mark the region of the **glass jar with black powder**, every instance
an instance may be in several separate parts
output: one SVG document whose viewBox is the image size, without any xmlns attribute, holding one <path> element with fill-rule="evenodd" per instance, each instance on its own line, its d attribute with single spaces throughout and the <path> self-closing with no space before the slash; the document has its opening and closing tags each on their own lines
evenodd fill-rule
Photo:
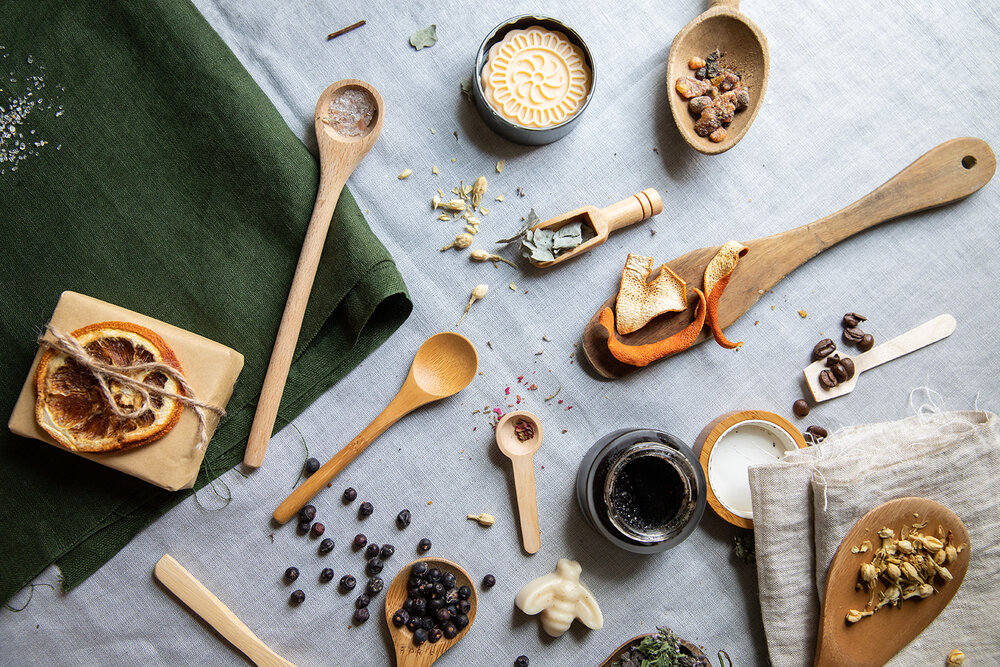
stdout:
<svg viewBox="0 0 1000 667">
<path fill-rule="evenodd" d="M 625 429 L 604 436 L 589 450 L 582 462 L 577 475 L 577 497 L 581 510 L 592 527 L 617 546 L 636 553 L 657 553 L 676 546 L 693 531 L 705 510 L 706 498 L 706 483 L 702 469 L 690 448 L 671 434 L 652 429 Z"/>
</svg>

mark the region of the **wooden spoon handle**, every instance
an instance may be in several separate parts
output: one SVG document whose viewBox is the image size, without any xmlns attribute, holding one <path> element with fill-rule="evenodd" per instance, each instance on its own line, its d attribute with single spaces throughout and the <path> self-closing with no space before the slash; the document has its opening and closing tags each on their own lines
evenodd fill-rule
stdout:
<svg viewBox="0 0 1000 667">
<path fill-rule="evenodd" d="M 310 222 L 308 227 L 271 356 L 244 456 L 244 465 L 256 468 L 262 464 L 272 432 L 300 331 L 302 322 L 335 208 L 347 178 L 339 170 L 333 170 L 328 173 L 321 172 L 321 184 Z"/>
<path fill-rule="evenodd" d="M 857 372 L 865 371 L 902 356 L 947 337 L 956 329 L 956 322 L 954 317 L 949 314 L 943 314 L 928 321 L 854 358 Z"/>
<path fill-rule="evenodd" d="M 662 200 L 658 192 L 651 187 L 643 191 L 600 210 L 600 214 L 604 217 L 610 232 L 647 219 L 663 211 Z"/>
<path fill-rule="evenodd" d="M 537 502 L 534 470 L 532 456 L 520 456 L 512 459 L 515 487 L 518 505 L 519 520 L 521 529 L 523 546 L 526 552 L 530 554 L 536 553 L 540 547 L 540 529 L 537 508 Z"/>
<path fill-rule="evenodd" d="M 256 664 L 262 666 L 277 667 L 294 665 L 277 654 L 262 641 L 223 603 L 169 554 L 165 554 L 154 566 L 154 574 L 158 580 L 192 610 Z"/>
</svg>

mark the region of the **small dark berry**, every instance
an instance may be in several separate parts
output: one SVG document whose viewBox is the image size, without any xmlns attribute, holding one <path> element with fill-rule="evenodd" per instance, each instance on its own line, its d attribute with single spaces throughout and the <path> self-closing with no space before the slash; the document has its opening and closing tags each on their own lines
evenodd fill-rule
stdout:
<svg viewBox="0 0 1000 667">
<path fill-rule="evenodd" d="M 356 580 L 354 576 L 350 575 L 346 575 L 341 578 L 340 582 L 340 586 L 342 590 L 346 591 L 350 591 L 354 589 L 356 585 Z"/>
<path fill-rule="evenodd" d="M 297 567 L 288 567 L 284 573 L 284 577 L 288 582 L 292 582 L 296 580 L 300 573 Z"/>
<path fill-rule="evenodd" d="M 355 602 L 355 605 L 358 609 L 367 607 L 370 603 L 370 597 L 366 594 L 362 594 L 358 596 Z"/>
<path fill-rule="evenodd" d="M 373 512 L 373 506 L 370 502 L 365 501 L 360 504 L 358 512 L 361 517 L 366 517 L 370 516 Z"/>
<path fill-rule="evenodd" d="M 452 605 L 457 603 L 459 599 L 457 589 L 451 589 L 446 591 L 443 599 L 446 604 Z"/>
<path fill-rule="evenodd" d="M 410 617 L 408 613 L 405 609 L 398 609 L 394 614 L 392 618 L 393 625 L 396 627 L 401 627 L 405 625 L 409 621 Z"/>
<path fill-rule="evenodd" d="M 435 599 L 431 599 L 427 604 L 428 609 L 432 611 L 437 611 L 438 609 L 442 609 L 445 605 L 445 601 L 440 598 Z"/>
<path fill-rule="evenodd" d="M 381 560 L 376 557 L 369 560 L 366 567 L 367 572 L 371 575 L 377 574 L 382 571 L 384 566 Z"/>
<path fill-rule="evenodd" d="M 458 603 L 457 608 L 460 613 L 467 614 L 471 611 L 471 602 L 468 600 L 460 600 Z"/>
<path fill-rule="evenodd" d="M 413 598 L 407 598 L 403 603 L 402 608 L 408 613 L 413 611 Z"/>
<path fill-rule="evenodd" d="M 357 534 L 354 539 L 353 542 L 354 547 L 357 549 L 363 548 L 367 543 L 367 537 L 363 534 Z"/>
<path fill-rule="evenodd" d="M 458 635 L 458 629 L 454 623 L 450 622 L 441 627 L 445 638 L 452 639 Z"/>
<path fill-rule="evenodd" d="M 442 574 L 440 570 L 436 568 L 431 568 L 427 573 L 426 577 L 428 581 L 433 582 L 438 582 L 441 580 Z"/>
<path fill-rule="evenodd" d="M 354 622 L 363 623 L 370 619 L 370 615 L 369 610 L 365 607 L 356 609 L 353 615 Z"/>
<path fill-rule="evenodd" d="M 456 605 L 452 605 L 447 607 L 446 608 L 452 616 L 453 617 L 457 616 L 460 613 Z"/>
<path fill-rule="evenodd" d="M 383 590 L 384 586 L 384 581 L 378 576 L 370 578 L 366 587 L 366 591 L 369 596 L 375 596 Z"/>
<path fill-rule="evenodd" d="M 311 522 L 315 518 L 316 514 L 316 506 L 309 504 L 302 507 L 299 513 L 300 521 Z"/>
<path fill-rule="evenodd" d="M 318 549 L 320 553 L 328 553 L 332 551 L 335 545 L 334 539 L 329 538 L 324 538 L 321 542 Z"/>
<path fill-rule="evenodd" d="M 383 561 L 389 559 L 394 553 L 394 546 L 390 544 L 384 544 L 379 552 L 379 556 Z"/>
<path fill-rule="evenodd" d="M 436 617 L 440 623 L 444 623 L 451 620 L 451 613 L 447 609 L 443 608 L 436 611 Z"/>
<path fill-rule="evenodd" d="M 471 596 L 471 588 L 467 586 L 462 586 L 458 588 L 458 596 L 460 600 L 468 600 Z"/>
<path fill-rule="evenodd" d="M 319 577 L 321 582 L 327 582 L 331 581 L 334 577 L 334 572 L 332 568 L 324 568 L 321 572 Z"/>
<path fill-rule="evenodd" d="M 410 525 L 411 521 L 411 512 L 407 509 L 403 509 L 405 510 L 400 511 L 396 519 L 398 525 L 401 529 L 406 527 Z"/>
<path fill-rule="evenodd" d="M 368 544 L 365 553 L 365 557 L 368 559 L 374 558 L 379 555 L 380 551 L 379 545 L 373 542 Z"/>
<path fill-rule="evenodd" d="M 342 497 L 344 502 L 347 503 L 353 502 L 357 497 L 357 491 L 352 487 L 348 487 L 343 493 Z"/>
<path fill-rule="evenodd" d="M 290 595 L 290 603 L 295 604 L 301 604 L 305 599 L 305 593 L 301 590 L 294 590 Z"/>
<path fill-rule="evenodd" d="M 529 663 L 529 659 L 525 655 L 521 655 L 515 660 L 514 665 L 516 667 L 528 667 Z"/>
<path fill-rule="evenodd" d="M 426 613 L 427 609 L 427 601 L 422 598 L 418 598 L 413 601 L 413 606 L 412 613 L 416 616 L 422 616 Z"/>
<path fill-rule="evenodd" d="M 422 578 L 418 576 L 410 576 L 408 580 L 408 586 L 412 588 L 417 587 L 423 582 Z"/>
<path fill-rule="evenodd" d="M 439 641 L 442 637 L 443 633 L 441 629 L 435 627 L 428 631 L 428 641 L 431 643 L 435 643 Z"/>
<path fill-rule="evenodd" d="M 413 632 L 413 643 L 418 646 L 423 644 L 428 638 L 428 633 L 424 628 L 420 628 Z"/>
<path fill-rule="evenodd" d="M 810 407 L 807 401 L 803 399 L 797 399 L 793 404 L 793 412 L 796 416 L 801 418 L 807 416 L 810 411 Z"/>
<path fill-rule="evenodd" d="M 496 580 L 495 576 L 491 574 L 486 574 L 483 579 L 482 584 L 484 588 L 491 588 L 496 584 Z"/>
<path fill-rule="evenodd" d="M 304 465 L 306 473 L 310 475 L 316 472 L 320 467 L 320 461 L 315 458 L 311 457 L 306 460 Z"/>
<path fill-rule="evenodd" d="M 419 587 L 416 586 L 408 588 L 408 599 L 414 599 L 420 597 L 420 591 Z"/>
<path fill-rule="evenodd" d="M 420 561 L 415 563 L 414 563 L 411 569 L 411 573 L 416 576 L 422 576 L 428 571 L 428 566 L 426 562 Z"/>
<path fill-rule="evenodd" d="M 464 629 L 469 623 L 469 619 L 467 615 L 463 614 L 458 614 L 460 615 L 455 616 L 453 620 L 454 623 L 459 630 Z"/>
<path fill-rule="evenodd" d="M 317 522 L 312 525 L 310 533 L 314 537 L 318 537 L 322 535 L 325 531 L 325 526 L 322 522 Z"/>
<path fill-rule="evenodd" d="M 406 628 L 412 632 L 416 631 L 417 629 L 421 627 L 421 619 L 415 616 L 411 616 L 409 620 L 406 623 Z"/>
<path fill-rule="evenodd" d="M 455 575 L 449 572 L 442 573 L 441 581 L 444 586 L 448 589 L 454 588 L 456 583 Z"/>
<path fill-rule="evenodd" d="M 433 584 L 433 593 L 432 597 L 443 598 L 446 592 L 446 590 L 443 585 L 439 582 Z"/>
<path fill-rule="evenodd" d="M 311 526 L 309 521 L 300 521 L 297 526 L 297 529 L 300 533 L 304 534 L 309 532 Z"/>
<path fill-rule="evenodd" d="M 426 538 L 422 538 L 418 543 L 418 550 L 422 552 L 426 552 L 430 550 L 432 544 L 430 539 Z"/>
<path fill-rule="evenodd" d="M 428 616 L 424 616 L 421 622 L 422 627 L 426 630 L 432 629 L 435 625 L 434 619 Z"/>
</svg>

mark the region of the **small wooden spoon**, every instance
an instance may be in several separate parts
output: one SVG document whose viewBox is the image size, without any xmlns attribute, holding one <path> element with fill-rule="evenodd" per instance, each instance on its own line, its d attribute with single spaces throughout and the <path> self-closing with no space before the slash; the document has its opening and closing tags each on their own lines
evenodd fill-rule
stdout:
<svg viewBox="0 0 1000 667">
<path fill-rule="evenodd" d="M 295 665 L 279 656 L 262 641 L 224 604 L 196 578 L 192 575 L 169 554 L 165 554 L 154 566 L 154 576 L 195 613 L 243 653 L 255 664 L 262 667 L 295 667 Z"/>
<path fill-rule="evenodd" d="M 854 376 L 830 389 L 823 387 L 819 381 L 819 374 L 827 368 L 825 358 L 814 362 L 803 370 L 804 376 L 815 401 L 821 402 L 847 394 L 853 391 L 857 383 L 858 376 L 863 372 L 938 341 L 950 335 L 956 329 L 956 321 L 952 315 L 943 314 L 861 354 L 850 357 L 856 367 Z"/>
<path fill-rule="evenodd" d="M 907 497 L 887 502 L 868 512 L 845 537 L 831 562 L 826 581 L 815 663 L 815 667 L 881 667 L 926 628 L 950 602 L 964 579 L 970 561 L 969 535 L 965 525 L 956 514 L 939 503 L 925 498 Z M 861 563 L 871 562 L 872 552 L 853 554 L 850 549 L 867 539 L 876 544 L 880 541 L 876 533 L 884 526 L 893 529 L 898 537 L 902 527 L 927 521 L 927 533 L 935 536 L 939 524 L 946 532 L 951 530 L 956 545 L 966 545 L 955 562 L 946 565 L 954 579 L 937 586 L 937 592 L 928 598 L 904 600 L 900 609 L 885 608 L 853 624 L 847 624 L 845 618 L 849 609 L 864 610 L 869 598 L 868 592 L 856 590 Z"/>
<path fill-rule="evenodd" d="M 265 456 L 301 327 L 302 322 L 335 208 L 342 190 L 348 178 L 377 140 L 383 123 L 384 103 L 378 91 L 368 83 L 355 79 L 345 79 L 330 85 L 320 96 L 315 111 L 315 126 L 320 158 L 320 182 L 317 196 L 271 356 L 245 452 L 244 464 L 252 468 L 260 467 Z M 345 136 L 324 120 L 330 115 L 330 103 L 346 90 L 358 90 L 368 94 L 375 109 L 372 121 L 361 136 Z"/>
<path fill-rule="evenodd" d="M 477 609 L 477 600 L 476 587 L 468 573 L 459 565 L 449 560 L 438 558 L 422 558 L 404 567 L 394 578 L 386 592 L 385 603 L 385 615 L 395 650 L 397 667 L 427 667 L 432 664 L 445 652 L 465 636 L 473 624 Z M 469 599 L 471 606 L 468 614 L 469 624 L 452 639 L 443 638 L 435 643 L 426 642 L 418 647 L 413 644 L 413 633 L 405 627 L 396 627 L 392 621 L 393 614 L 401 608 L 407 597 L 408 580 L 412 566 L 415 562 L 425 562 L 430 567 L 437 568 L 443 572 L 450 572 L 456 577 L 456 587 L 467 586 L 473 591 Z"/>
<path fill-rule="evenodd" d="M 529 260 L 535 267 L 546 268 L 567 260 L 590 250 L 606 241 L 611 232 L 642 221 L 662 212 L 663 204 L 659 193 L 652 187 L 623 200 L 600 209 L 593 206 L 585 206 L 534 225 L 531 230 L 546 229 L 556 230 L 570 223 L 581 222 L 596 235 L 575 248 L 565 251 L 556 257 L 554 261 L 539 261 Z"/>
<path fill-rule="evenodd" d="M 478 367 L 478 354 L 472 342 L 463 335 L 452 332 L 443 332 L 432 336 L 423 343 L 417 352 L 407 377 L 398 393 L 384 410 L 365 429 L 318 470 L 310 476 L 281 503 L 272 515 L 280 523 L 285 523 L 292 517 L 384 431 L 401 418 L 420 406 L 456 394 L 467 386 L 475 378 Z"/>
<path fill-rule="evenodd" d="M 540 547 L 540 529 L 538 516 L 533 457 L 541 445 L 543 434 L 541 424 L 537 416 L 527 411 L 517 411 L 506 414 L 498 423 L 496 429 L 496 439 L 499 449 L 512 461 L 523 547 L 528 554 L 536 553 Z M 522 420 L 530 424 L 534 432 L 533 436 L 523 441 L 519 439 L 515 431 L 515 425 Z"/>
<path fill-rule="evenodd" d="M 712 155 L 724 152 L 736 145 L 746 133 L 757 115 L 766 92 L 769 73 L 769 50 L 767 40 L 760 28 L 739 11 L 739 0 L 710 0 L 710 9 L 687 24 L 674 38 L 668 58 L 667 83 L 671 112 L 681 135 L 690 146 L 701 153 Z M 690 59 L 695 56 L 704 58 L 717 48 L 723 53 L 722 63 L 740 74 L 743 82 L 749 88 L 750 100 L 749 107 L 737 113 L 727 129 L 727 136 L 722 142 L 714 143 L 707 137 L 700 137 L 694 130 L 695 119 L 688 110 L 688 100 L 683 99 L 675 90 L 676 79 L 683 76 L 694 77 L 694 72 L 687 66 Z"/>
<path fill-rule="evenodd" d="M 877 189 L 841 210 L 812 223 L 766 237 L 744 242 L 751 250 L 739 263 L 720 301 L 718 312 L 720 327 L 727 328 L 754 305 L 761 296 L 788 274 L 813 257 L 848 237 L 888 220 L 954 202 L 976 192 L 990 181 L 996 169 L 996 159 L 988 144 L 977 138 L 965 137 L 948 141 L 930 150 Z M 636 367 L 621 363 L 611 355 L 607 345 L 608 333 L 599 322 L 600 312 L 606 307 L 614 308 L 616 295 L 612 295 L 597 311 L 585 327 L 582 338 L 582 346 L 587 359 L 598 374 L 608 378 L 616 378 L 635 371 Z M 667 338 L 690 324 L 694 308 L 691 304 L 688 310 L 657 317 L 641 329 L 620 338 L 629 345 L 649 343 Z M 702 286 L 705 268 L 721 246 L 712 246 L 691 251 L 667 263 L 691 287 Z M 695 342 L 699 343 L 712 337 L 706 326 Z M 892 257 L 885 257 L 887 266 L 892 264 Z"/>
</svg>

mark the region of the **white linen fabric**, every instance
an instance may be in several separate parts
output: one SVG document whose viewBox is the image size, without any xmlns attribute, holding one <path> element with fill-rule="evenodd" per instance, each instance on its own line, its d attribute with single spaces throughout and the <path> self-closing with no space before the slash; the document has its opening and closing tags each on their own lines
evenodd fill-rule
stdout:
<svg viewBox="0 0 1000 667">
<path fill-rule="evenodd" d="M 24 612 L 0 611 L 0 665 L 244 664 L 243 658 L 153 582 L 152 564 L 169 551 L 278 652 L 298 664 L 383 665 L 393 662 L 379 595 L 366 626 L 349 628 L 353 598 L 317 581 L 322 566 L 361 577 L 362 558 L 348 547 L 355 532 L 397 547 L 384 572 L 387 580 L 414 556 L 418 538 L 433 539 L 431 554 L 455 559 L 478 580 L 489 571 L 498 576 L 496 588 L 479 591 L 478 615 L 469 635 L 440 659 L 439 665 L 508 664 L 525 653 L 534 665 L 596 665 L 627 638 L 663 624 L 710 650 L 726 649 L 739 667 L 768 664 L 756 573 L 732 555 L 733 529 L 708 511 L 697 530 L 678 548 L 653 557 L 624 553 L 587 527 L 573 497 L 576 468 L 587 449 L 603 434 L 626 426 L 661 428 L 692 444 L 705 423 L 732 409 L 764 409 L 787 415 L 804 389 L 801 372 L 817 339 L 837 336 L 844 311 L 869 315 L 865 328 L 883 341 L 945 311 L 957 317 L 958 330 L 948 339 L 863 375 L 854 394 L 819 406 L 802 423 L 837 427 L 906 417 L 911 387 L 933 385 L 953 407 L 970 407 L 982 390 L 981 407 L 998 410 L 995 280 L 1000 273 L 1000 189 L 995 182 L 963 202 L 871 229 L 820 255 L 782 281 L 728 331 L 744 347 L 729 351 L 710 342 L 621 380 L 603 383 L 585 370 L 576 346 L 585 323 L 616 287 L 628 251 L 668 260 L 693 248 L 765 236 L 821 218 L 873 189 L 929 149 L 955 136 L 976 135 L 999 147 L 995 112 L 1000 12 L 994 4 L 963 0 L 946 3 L 744 2 L 742 8 L 768 35 L 772 71 L 764 105 L 745 139 L 725 155 L 703 156 L 687 148 L 672 123 L 665 82 L 667 52 L 675 33 L 708 6 L 703 1 L 606 3 L 553 0 L 542 3 L 397 2 L 341 3 L 330 0 L 194 0 L 296 132 L 312 148 L 312 111 L 323 88 L 341 78 L 360 77 L 378 87 L 388 105 L 382 135 L 348 184 L 405 278 L 416 306 L 408 322 L 384 345 L 294 421 L 313 455 L 325 461 L 368 424 L 396 392 L 420 343 L 434 332 L 454 328 L 474 285 L 488 282 L 491 291 L 457 328 L 478 346 L 482 374 L 461 395 L 419 410 L 391 428 L 316 498 L 318 516 L 338 545 L 330 555 L 318 556 L 315 541 L 269 524 L 270 513 L 292 488 L 305 454 L 294 428 L 276 434 L 260 471 L 224 474 L 234 500 L 222 511 L 204 512 L 187 500 L 138 536 L 93 577 L 65 596 L 40 587 Z M 543 148 L 514 145 L 492 134 L 460 91 L 482 39 L 500 21 L 531 11 L 559 17 L 586 38 L 596 60 L 596 95 L 573 133 Z M 531 207 L 544 219 L 586 204 L 605 206 L 650 186 L 661 191 L 666 210 L 654 219 L 618 232 L 590 254 L 550 270 L 472 263 L 464 252 L 438 250 L 463 229 L 430 211 L 430 197 L 487 175 L 486 214 L 473 246 L 495 251 L 494 240 L 513 234 Z M 521 551 L 509 463 L 495 448 L 485 406 L 508 408 L 518 396 L 543 422 L 546 437 L 535 459 L 543 547 L 532 557 Z M 554 641 L 512 605 L 522 584 L 553 569 L 560 556 L 577 559 L 606 619 L 601 632 L 578 627 Z M 362 522 L 338 497 L 350 485 L 375 506 L 375 514 Z M 410 33 L 435 22 L 440 42 L 418 52 L 407 45 Z M 368 25 L 327 43 L 325 34 L 361 19 Z M 497 525 L 485 529 L 464 517 L 483 511 L 496 515 Z M 400 532 L 393 518 L 405 506 L 413 511 L 413 524 Z M 303 572 L 293 587 L 280 580 L 290 564 Z M 308 596 L 297 609 L 286 603 L 296 586 Z M 56 583 L 57 571 L 51 567 L 38 581 Z M 198 497 L 208 506 L 216 499 L 205 489 Z"/>
</svg>

